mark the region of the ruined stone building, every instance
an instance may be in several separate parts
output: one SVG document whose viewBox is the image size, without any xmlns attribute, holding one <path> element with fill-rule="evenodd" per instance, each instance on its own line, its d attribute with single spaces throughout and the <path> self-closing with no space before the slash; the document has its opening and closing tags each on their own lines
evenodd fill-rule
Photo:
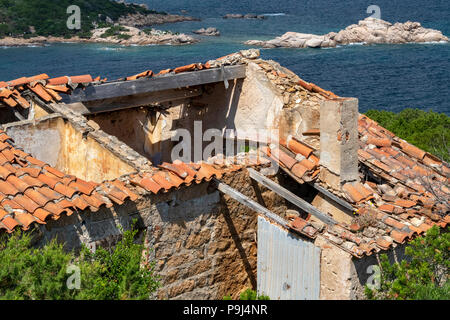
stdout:
<svg viewBox="0 0 450 320">
<path fill-rule="evenodd" d="M 0 231 L 10 233 L 18 229 L 32 231 L 37 246 L 57 237 L 69 249 L 78 249 L 83 242 L 93 249 L 99 246 L 112 246 L 120 237 L 120 225 L 127 229 L 135 218 L 138 229 L 145 231 L 145 243 L 152 248 L 151 254 L 163 284 L 156 297 L 160 299 L 221 299 L 229 293 L 236 298 L 243 289 L 253 288 L 275 299 L 364 299 L 364 286 L 371 275 L 370 266 L 378 264 L 380 253 L 388 253 L 393 260 L 403 259 L 405 243 L 436 225 L 445 228 L 450 221 L 448 209 L 440 199 L 449 197 L 450 168 L 448 164 L 406 142 L 358 112 L 358 99 L 340 97 L 300 78 L 275 62 L 262 60 L 256 50 L 247 50 L 205 63 L 198 63 L 154 73 L 150 71 L 114 81 L 88 76 L 50 78 L 45 74 L 0 83 Z M 213 138 L 223 142 L 223 150 L 206 159 L 197 159 L 194 155 L 208 147 L 208 140 L 193 145 L 191 162 L 186 151 L 180 159 L 172 159 L 171 153 L 178 143 L 171 138 L 179 128 L 200 136 L 208 129 L 217 129 Z M 253 132 L 278 131 L 276 139 L 248 138 Z"/>
</svg>

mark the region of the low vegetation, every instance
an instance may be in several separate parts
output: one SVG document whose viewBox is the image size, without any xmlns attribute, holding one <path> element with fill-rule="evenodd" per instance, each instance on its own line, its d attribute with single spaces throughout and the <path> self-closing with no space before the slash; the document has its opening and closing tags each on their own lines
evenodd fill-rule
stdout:
<svg viewBox="0 0 450 320">
<path fill-rule="evenodd" d="M 30 235 L 18 232 L 11 236 L 3 235 L 0 241 L 0 300 L 108 300 L 149 299 L 151 293 L 155 292 L 159 286 L 158 278 L 154 272 L 154 264 L 143 260 L 148 254 L 142 244 L 135 243 L 137 231 L 131 230 L 123 233 L 123 237 L 111 251 L 98 247 L 94 254 L 86 248 L 82 249 L 80 253 L 66 252 L 61 245 L 54 241 L 40 248 L 33 247 Z"/>
<path fill-rule="evenodd" d="M 270 298 L 268 296 L 264 295 L 258 295 L 256 291 L 251 289 L 247 289 L 240 294 L 240 299 L 238 300 L 270 300 Z M 232 300 L 231 295 L 228 295 L 224 297 L 223 300 Z"/>
<path fill-rule="evenodd" d="M 378 122 L 379 124 L 410 143 L 426 151 L 427 151 L 448 162 L 450 161 L 450 117 L 443 113 L 429 112 L 417 109 L 410 109 L 408 108 L 398 113 L 388 112 L 389 111 L 369 110 L 366 114 L 368 117 Z"/>
<path fill-rule="evenodd" d="M 0 37 L 11 36 L 21 37 L 40 36 L 56 36 L 67 37 L 74 36 L 89 37 L 92 30 L 97 26 L 106 26 L 111 25 L 111 21 L 115 22 L 122 16 L 139 13 L 146 14 L 156 13 L 165 14 L 165 13 L 149 10 L 138 5 L 121 3 L 111 0 L 48 0 L 44 1 L 38 0 L 0 0 Z M 67 19 L 71 16 L 67 12 L 67 8 L 72 5 L 80 6 L 81 14 L 81 30 L 71 30 L 67 28 Z"/>
<path fill-rule="evenodd" d="M 450 282 L 448 278 L 448 274 L 450 265 L 450 236 L 448 229 L 441 232 L 437 226 L 435 226 L 428 230 L 425 236 L 417 238 L 410 243 L 405 249 L 407 258 L 399 263 L 395 263 L 391 264 L 386 254 L 381 255 L 381 275 L 380 284 L 379 289 L 366 287 L 366 296 L 370 299 L 420 300 L 450 300 Z"/>
<path fill-rule="evenodd" d="M 127 34 L 123 34 L 122 32 L 126 32 L 129 30 L 128 29 L 122 26 L 113 26 L 109 28 L 101 35 L 101 38 L 115 37 L 119 39 L 123 39 L 127 40 L 132 37 L 131 36 Z"/>
</svg>

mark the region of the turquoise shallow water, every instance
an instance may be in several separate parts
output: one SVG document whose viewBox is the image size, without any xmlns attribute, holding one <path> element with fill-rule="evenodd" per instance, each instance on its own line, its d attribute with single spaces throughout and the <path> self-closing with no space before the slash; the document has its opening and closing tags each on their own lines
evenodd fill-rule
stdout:
<svg viewBox="0 0 450 320">
<path fill-rule="evenodd" d="M 304 1 L 282 0 L 271 2 L 256 0 L 249 1 L 183 0 L 160 1 L 137 0 L 153 8 L 175 13 L 185 10 L 191 15 L 202 18 L 201 22 L 188 22 L 158 26 L 159 29 L 189 33 L 198 28 L 212 26 L 217 27 L 222 33 L 221 37 L 202 37 L 202 43 L 188 46 L 166 46 L 124 47 L 109 45 L 85 44 L 61 44 L 44 47 L 24 48 L 0 48 L 0 80 L 8 80 L 23 76 L 28 76 L 44 72 L 52 76 L 88 74 L 105 76 L 112 79 L 134 74 L 149 69 L 158 70 L 194 62 L 203 62 L 247 47 L 241 43 L 249 39 L 270 39 L 287 31 L 314 33 L 325 33 L 338 30 L 369 16 L 365 11 L 372 1 L 348 1 L 324 0 Z M 276 60 L 302 77 L 342 96 L 352 96 L 360 99 L 360 110 L 363 112 L 370 108 L 398 111 L 408 106 L 450 114 L 450 87 L 450 44 L 408 44 L 403 45 L 350 46 L 330 49 L 266 49 L 261 51 L 263 58 Z M 393 1 L 381 0 L 375 2 L 381 8 L 381 18 L 392 22 L 412 20 L 421 22 L 423 26 L 438 29 L 450 36 L 450 0 L 416 1 Z M 243 13 L 270 14 L 266 20 L 227 20 L 220 18 L 227 13 Z"/>
</svg>

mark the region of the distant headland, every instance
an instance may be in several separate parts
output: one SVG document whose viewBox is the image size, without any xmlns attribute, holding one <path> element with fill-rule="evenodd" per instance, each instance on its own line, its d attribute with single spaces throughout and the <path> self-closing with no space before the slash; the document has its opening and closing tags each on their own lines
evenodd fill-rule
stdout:
<svg viewBox="0 0 450 320">
<path fill-rule="evenodd" d="M 149 9 L 147 6 L 109 0 L 96 0 L 95 5 L 86 6 L 87 1 L 75 0 L 43 1 L 37 0 L 15 1 L 7 5 L 5 2 L 0 2 L 0 14 L 5 22 L 0 24 L 0 46 L 19 46 L 42 45 L 47 43 L 70 42 L 98 42 L 128 45 L 173 44 L 173 45 L 194 43 L 199 41 L 187 35 L 151 29 L 147 27 L 159 24 L 200 20 L 193 17 L 178 15 L 174 15 Z M 66 10 L 71 6 L 77 6 L 80 10 L 80 28 L 68 28 L 67 22 L 70 17 Z"/>
</svg>

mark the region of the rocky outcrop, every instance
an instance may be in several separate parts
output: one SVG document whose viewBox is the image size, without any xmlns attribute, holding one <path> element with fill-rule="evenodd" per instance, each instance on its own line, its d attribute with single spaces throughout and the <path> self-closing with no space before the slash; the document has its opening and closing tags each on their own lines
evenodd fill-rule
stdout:
<svg viewBox="0 0 450 320">
<path fill-rule="evenodd" d="M 249 40 L 244 44 L 255 46 L 260 46 L 266 48 L 284 47 L 297 48 L 318 48 L 335 47 L 339 45 L 346 45 L 355 43 L 370 44 L 393 44 L 412 43 L 439 42 L 443 41 L 448 42 L 448 38 L 443 35 L 440 31 L 422 27 L 420 23 L 410 21 L 403 23 L 398 23 L 392 24 L 384 20 L 372 18 L 367 18 L 356 24 L 351 25 L 337 33 L 331 32 L 325 35 L 318 35 L 292 32 L 288 32 L 281 36 L 269 41 Z"/>
<path fill-rule="evenodd" d="M 223 17 L 225 19 L 266 19 L 266 16 L 262 15 L 248 14 L 242 15 L 244 14 L 228 14 Z"/>
<path fill-rule="evenodd" d="M 187 21 L 200 21 L 200 19 L 188 16 L 177 15 L 167 14 L 144 14 L 138 13 L 136 14 L 131 14 L 119 18 L 118 23 L 121 25 L 140 28 L 143 27 L 161 24 L 169 23 L 173 23 Z"/>
<path fill-rule="evenodd" d="M 89 42 L 106 43 L 114 43 L 128 46 L 129 45 L 171 44 L 174 45 L 198 43 L 198 40 L 185 34 L 178 34 L 166 31 L 162 31 L 153 29 L 144 31 L 134 27 L 123 27 L 129 31 L 120 32 L 120 35 L 116 35 L 105 38 L 101 36 L 106 32 L 108 28 L 95 29 Z"/>
<path fill-rule="evenodd" d="M 190 44 L 198 42 L 198 40 L 185 34 L 177 34 L 153 29 L 144 31 L 140 29 L 132 27 L 122 27 L 126 30 L 112 36 L 106 37 L 102 37 L 109 28 L 100 28 L 93 30 L 92 37 L 88 39 L 76 37 L 67 39 L 65 38 L 48 36 L 50 37 L 34 37 L 29 39 L 8 37 L 0 40 L 0 46 L 41 46 L 46 44 L 70 42 L 97 43 L 106 43 L 123 45 L 127 46 L 134 45 L 167 45 L 165 44 L 177 45 Z"/>
<path fill-rule="evenodd" d="M 207 36 L 220 36 L 220 31 L 216 28 L 210 27 L 208 28 L 202 28 L 198 30 L 194 31 L 193 32 L 193 33 L 202 35 Z"/>
</svg>

